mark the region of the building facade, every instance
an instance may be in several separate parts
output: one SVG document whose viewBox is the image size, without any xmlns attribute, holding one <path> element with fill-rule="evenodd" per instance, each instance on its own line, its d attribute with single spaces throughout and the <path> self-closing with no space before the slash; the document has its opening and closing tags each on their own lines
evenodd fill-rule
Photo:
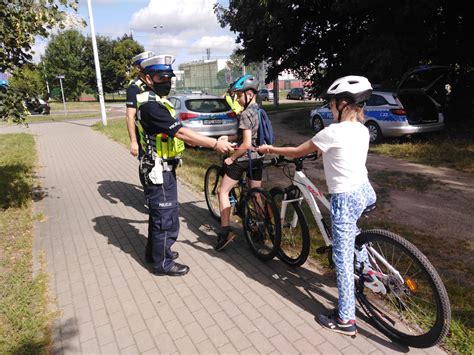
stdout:
<svg viewBox="0 0 474 355">
<path fill-rule="evenodd" d="M 228 59 L 211 59 L 207 60 L 201 60 L 179 64 L 179 70 L 183 72 L 183 79 L 184 87 L 190 89 L 201 89 L 210 93 L 219 88 L 219 84 L 217 74 L 219 71 L 226 68 Z"/>
</svg>

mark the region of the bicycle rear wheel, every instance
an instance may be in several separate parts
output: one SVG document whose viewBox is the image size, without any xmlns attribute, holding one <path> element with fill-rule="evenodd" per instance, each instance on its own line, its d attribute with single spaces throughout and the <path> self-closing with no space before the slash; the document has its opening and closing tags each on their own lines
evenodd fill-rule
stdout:
<svg viewBox="0 0 474 355">
<path fill-rule="evenodd" d="M 445 337 L 449 329 L 451 318 L 451 313 L 448 295 L 440 277 L 435 269 L 426 257 L 412 244 L 396 234 L 381 230 L 363 231 L 356 239 L 356 248 L 362 251 L 366 248 L 368 255 L 368 263 L 378 279 L 385 285 L 386 293 L 374 292 L 365 285 L 365 277 L 360 273 L 364 265 L 356 265 L 356 275 L 360 276 L 356 283 L 356 295 L 362 307 L 378 329 L 392 339 L 409 346 L 420 348 L 426 348 L 437 344 Z"/>
<path fill-rule="evenodd" d="M 305 263 L 310 251 L 310 240 L 309 229 L 303 212 L 298 202 L 287 203 L 285 215 L 282 221 L 280 217 L 281 227 L 281 238 L 280 247 L 277 254 L 278 258 L 288 265 L 295 267 L 300 266 Z M 274 200 L 278 209 L 281 210 L 285 191 L 280 187 L 276 187 L 269 190 Z"/>
<path fill-rule="evenodd" d="M 220 221 L 220 217 L 219 200 L 218 194 L 222 177 L 221 174 L 221 167 L 217 165 L 211 165 L 207 170 L 205 174 L 204 183 L 205 197 L 208 208 L 211 215 L 215 220 Z"/>
<path fill-rule="evenodd" d="M 243 216 L 242 221 L 244 234 L 249 245 L 253 253 L 260 259 L 264 261 L 270 260 L 275 257 L 280 246 L 281 231 L 278 210 L 270 194 L 266 191 L 260 188 L 252 188 L 247 191 L 242 202 L 243 204 Z"/>
</svg>

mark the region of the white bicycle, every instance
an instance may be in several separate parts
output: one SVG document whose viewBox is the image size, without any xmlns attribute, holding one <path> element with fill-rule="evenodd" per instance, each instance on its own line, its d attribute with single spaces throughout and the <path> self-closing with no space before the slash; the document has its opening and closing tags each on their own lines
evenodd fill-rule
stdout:
<svg viewBox="0 0 474 355">
<path fill-rule="evenodd" d="M 447 334 L 450 326 L 451 314 L 449 299 L 444 284 L 434 267 L 418 248 L 402 237 L 394 233 L 379 229 L 362 230 L 356 238 L 354 271 L 356 296 L 362 308 L 378 329 L 392 339 L 412 347 L 427 348 L 439 343 Z M 304 157 L 289 160 L 282 157 L 274 158 L 274 165 L 295 164 L 295 172 L 292 177 L 288 170 L 287 176 L 292 182 L 286 188 L 276 187 L 270 190 L 280 211 L 281 227 L 281 237 L 280 248 L 277 255 L 284 262 L 292 266 L 300 266 L 306 261 L 310 250 L 310 235 L 308 226 L 301 202 L 306 201 L 324 240 L 325 246 L 319 248 L 315 251 L 320 254 L 326 253 L 332 263 L 332 245 L 330 224 L 323 218 L 318 201 L 324 209 L 330 210 L 330 204 L 322 192 L 308 179 L 303 170 L 303 164 L 306 159 L 317 159 L 317 154 L 311 154 Z M 374 275 L 384 285 L 377 288 L 370 287 L 370 275 Z M 364 213 L 375 209 L 375 204 L 368 207 Z"/>
</svg>

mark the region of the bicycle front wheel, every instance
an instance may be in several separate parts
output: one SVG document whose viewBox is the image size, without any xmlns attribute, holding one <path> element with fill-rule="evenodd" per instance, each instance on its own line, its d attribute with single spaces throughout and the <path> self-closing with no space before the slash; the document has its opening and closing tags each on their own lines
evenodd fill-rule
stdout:
<svg viewBox="0 0 474 355">
<path fill-rule="evenodd" d="M 277 254 L 278 258 L 287 264 L 293 267 L 301 266 L 307 260 L 310 250 L 310 240 L 309 229 L 303 212 L 299 203 L 295 201 L 287 204 L 285 214 L 282 220 L 280 215 L 281 229 L 281 238 L 280 247 Z M 270 193 L 274 199 L 276 205 L 280 212 L 283 205 L 284 189 L 278 187 L 270 189 Z"/>
<path fill-rule="evenodd" d="M 204 187 L 205 197 L 208 208 L 211 215 L 215 220 L 220 221 L 220 216 L 219 199 L 218 194 L 222 177 L 220 173 L 221 171 L 221 167 L 217 165 L 211 165 L 207 170 L 205 174 Z"/>
<path fill-rule="evenodd" d="M 260 259 L 264 261 L 268 261 L 275 257 L 280 246 L 281 231 L 278 210 L 270 194 L 266 191 L 260 188 L 252 188 L 247 191 L 243 200 L 243 217 L 242 221 L 244 234 L 249 245 L 253 253 Z"/>
<path fill-rule="evenodd" d="M 363 263 L 356 262 L 356 275 L 360 276 L 356 283 L 356 295 L 362 307 L 377 328 L 393 340 L 412 347 L 425 348 L 435 345 L 441 341 L 447 334 L 450 326 L 451 314 L 449 299 L 442 280 L 435 269 L 426 257 L 414 245 L 398 235 L 387 231 L 379 230 L 363 231 L 356 239 L 356 246 L 360 258 L 364 259 L 364 254 L 368 256 Z M 382 289 L 371 287 L 366 277 L 362 271 L 364 262 L 372 270 L 377 280 L 383 283 Z"/>
</svg>

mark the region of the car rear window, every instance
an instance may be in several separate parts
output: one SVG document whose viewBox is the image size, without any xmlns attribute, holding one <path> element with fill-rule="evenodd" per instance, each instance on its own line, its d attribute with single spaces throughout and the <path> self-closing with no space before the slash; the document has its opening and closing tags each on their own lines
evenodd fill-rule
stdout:
<svg viewBox="0 0 474 355">
<path fill-rule="evenodd" d="M 191 111 L 203 113 L 212 113 L 225 112 L 231 110 L 225 99 L 190 99 L 192 100 L 187 100 L 185 104 L 187 109 Z"/>
</svg>

